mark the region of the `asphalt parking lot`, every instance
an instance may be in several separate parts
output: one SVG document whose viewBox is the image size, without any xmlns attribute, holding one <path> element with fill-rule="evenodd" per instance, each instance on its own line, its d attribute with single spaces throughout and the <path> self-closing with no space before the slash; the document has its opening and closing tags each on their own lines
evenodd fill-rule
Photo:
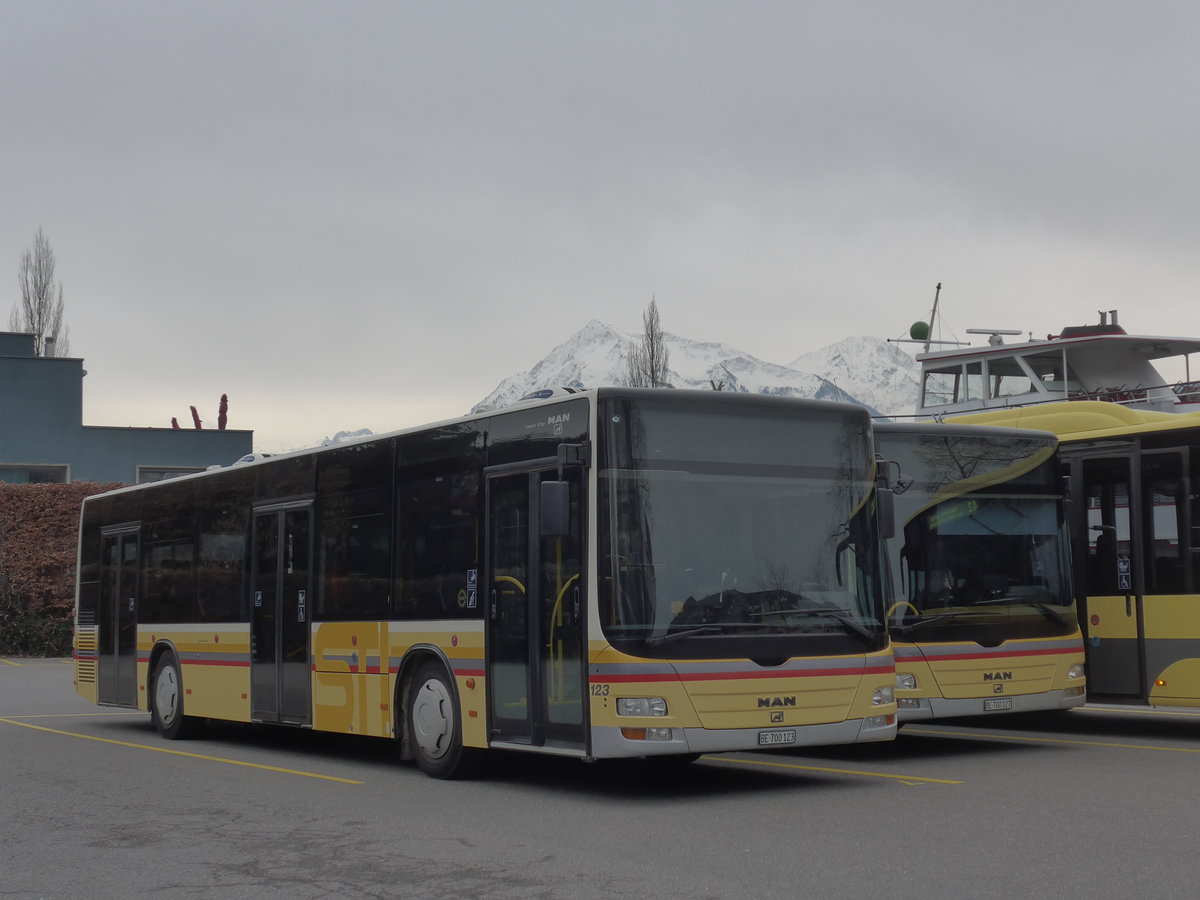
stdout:
<svg viewBox="0 0 1200 900">
<path fill-rule="evenodd" d="M 0 896 L 24 898 L 131 897 L 280 897 L 676 898 L 971 897 L 1193 897 L 1198 890 L 1195 825 L 1200 766 L 1200 712 L 1095 706 L 1054 714 L 907 725 L 894 744 L 713 755 L 673 772 L 634 762 L 591 764 L 540 756 L 497 754 L 485 775 L 473 781 L 439 782 L 398 760 L 389 741 L 245 726 L 215 726 L 187 742 L 162 741 L 143 713 L 95 707 L 74 694 L 67 660 L 0 660 L 0 779 L 4 838 L 0 845 Z"/>
</svg>

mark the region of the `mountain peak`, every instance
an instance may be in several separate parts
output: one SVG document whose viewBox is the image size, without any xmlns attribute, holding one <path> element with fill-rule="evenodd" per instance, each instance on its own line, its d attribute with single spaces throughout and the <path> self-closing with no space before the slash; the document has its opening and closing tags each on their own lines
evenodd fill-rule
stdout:
<svg viewBox="0 0 1200 900">
<path fill-rule="evenodd" d="M 852 337 L 802 356 L 786 366 L 764 361 L 727 344 L 696 341 L 666 332 L 662 333 L 668 354 L 668 383 L 675 388 L 712 390 L 714 383 L 724 390 L 856 402 L 888 415 L 910 412 L 915 405 L 918 365 L 906 352 L 880 339 Z M 593 319 L 527 370 L 509 376 L 475 406 L 476 411 L 504 407 L 537 390 L 568 387 L 577 389 L 626 384 L 626 353 L 630 341 L 641 338 Z"/>
<path fill-rule="evenodd" d="M 895 343 L 869 336 L 853 336 L 798 357 L 790 364 L 792 368 L 819 372 L 862 402 L 886 416 L 909 414 L 914 410 L 919 388 L 919 366 L 914 357 Z"/>
</svg>

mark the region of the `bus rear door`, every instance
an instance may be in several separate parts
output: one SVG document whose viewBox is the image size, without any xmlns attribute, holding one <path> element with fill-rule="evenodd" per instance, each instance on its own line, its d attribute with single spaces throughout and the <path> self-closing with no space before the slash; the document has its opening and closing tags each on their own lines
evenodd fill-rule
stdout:
<svg viewBox="0 0 1200 900">
<path fill-rule="evenodd" d="M 104 704 L 136 707 L 138 702 L 137 679 L 137 645 L 136 641 L 138 596 L 139 524 L 133 523 L 104 529 L 101 538 L 101 577 L 100 581 L 98 698 Z"/>
</svg>

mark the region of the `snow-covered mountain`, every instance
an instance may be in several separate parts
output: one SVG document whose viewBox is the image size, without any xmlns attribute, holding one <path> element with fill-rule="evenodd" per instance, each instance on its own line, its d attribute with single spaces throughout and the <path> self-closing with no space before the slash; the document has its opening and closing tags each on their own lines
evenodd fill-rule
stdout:
<svg viewBox="0 0 1200 900">
<path fill-rule="evenodd" d="M 918 365 L 906 352 L 876 338 L 853 338 L 801 357 L 789 367 L 767 362 L 726 344 L 696 341 L 663 332 L 668 358 L 668 381 L 672 387 L 711 390 L 715 383 L 728 390 L 796 397 L 857 402 L 885 415 L 911 411 L 915 402 Z M 506 407 L 532 391 L 559 387 L 582 388 L 626 384 L 626 354 L 629 343 L 642 337 L 593 320 L 530 368 L 506 378 L 474 409 Z"/>
<path fill-rule="evenodd" d="M 321 447 L 326 447 L 361 438 L 370 436 L 375 433 L 369 428 L 361 428 L 353 431 L 343 430 L 338 432 L 331 437 L 327 436 L 322 439 L 316 446 Z"/>
<path fill-rule="evenodd" d="M 895 344 L 872 337 L 849 337 L 839 342 L 807 353 L 791 361 L 788 368 L 815 373 L 836 384 L 863 404 L 886 416 L 907 415 L 913 413 L 918 395 L 920 367 L 912 355 Z"/>
</svg>

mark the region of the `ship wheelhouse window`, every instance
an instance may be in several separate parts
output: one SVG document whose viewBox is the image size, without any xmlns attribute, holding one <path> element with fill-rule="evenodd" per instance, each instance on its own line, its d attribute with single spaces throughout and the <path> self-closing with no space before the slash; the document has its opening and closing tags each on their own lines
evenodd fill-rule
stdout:
<svg viewBox="0 0 1200 900">
<path fill-rule="evenodd" d="M 1084 389 L 1072 370 L 1064 365 L 1062 354 L 1057 351 L 1043 353 L 1030 355 L 1024 358 L 1026 363 L 1038 377 L 1040 385 L 1047 391 L 1057 394 L 1075 394 Z"/>
<path fill-rule="evenodd" d="M 922 406 L 927 407 L 949 405 L 974 400 L 983 399 L 984 377 L 981 362 L 956 363 L 936 368 L 927 369 L 924 374 Z"/>
<path fill-rule="evenodd" d="M 997 398 L 1018 396 L 1036 392 L 1037 388 L 1028 371 L 1021 366 L 1016 357 L 989 360 L 988 375 L 989 398 Z"/>
</svg>

